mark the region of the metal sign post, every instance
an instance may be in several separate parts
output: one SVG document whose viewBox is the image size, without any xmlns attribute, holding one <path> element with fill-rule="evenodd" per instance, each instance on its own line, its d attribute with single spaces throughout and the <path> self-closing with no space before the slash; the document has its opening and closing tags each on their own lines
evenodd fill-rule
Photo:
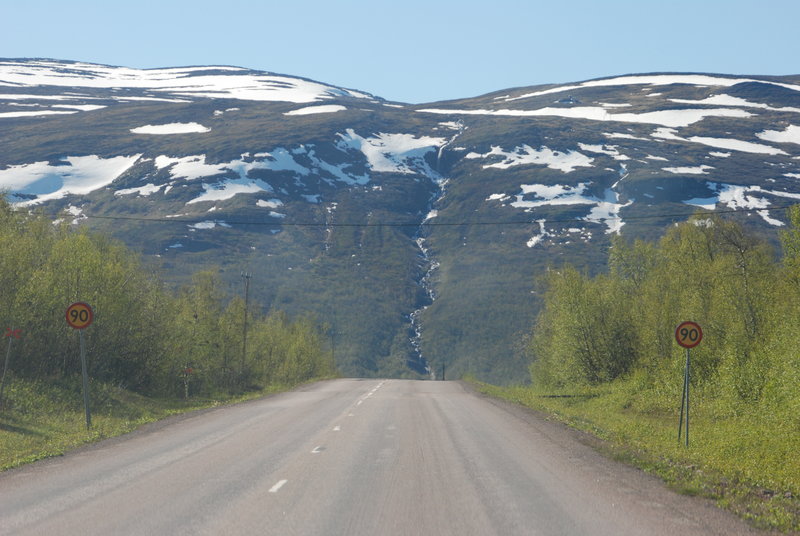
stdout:
<svg viewBox="0 0 800 536">
<path fill-rule="evenodd" d="M 682 397 L 679 423 L 678 440 L 680 442 L 683 429 L 684 409 L 686 414 L 685 423 L 685 446 L 689 447 L 689 426 L 690 388 L 690 349 L 698 345 L 701 341 L 703 337 L 702 330 L 699 325 L 693 322 L 683 322 L 676 328 L 675 335 L 677 343 L 686 349 L 686 356 Z"/>
<path fill-rule="evenodd" d="M 84 339 L 83 330 L 93 322 L 93 313 L 92 309 L 88 304 L 81 302 L 70 304 L 66 312 L 66 320 L 69 326 L 79 331 L 80 345 L 80 352 L 82 372 L 84 404 L 87 430 L 91 429 L 91 418 L 89 398 L 89 393 L 88 374 L 86 360 L 85 340 Z"/>
<path fill-rule="evenodd" d="M 88 375 L 86 359 L 85 343 L 84 339 L 83 330 L 79 330 L 80 346 L 80 353 L 82 372 L 83 394 L 85 409 L 86 426 L 88 431 L 91 427 L 91 416 L 89 398 L 89 394 Z"/>
<path fill-rule="evenodd" d="M 684 374 L 683 393 L 682 392 L 680 419 L 679 421 L 678 440 L 680 442 L 683 425 L 684 411 L 684 407 L 686 412 L 685 429 L 685 444 L 688 448 L 689 442 L 689 389 L 690 379 L 689 375 L 690 365 L 690 352 L 689 348 L 686 348 L 686 358 Z"/>
</svg>

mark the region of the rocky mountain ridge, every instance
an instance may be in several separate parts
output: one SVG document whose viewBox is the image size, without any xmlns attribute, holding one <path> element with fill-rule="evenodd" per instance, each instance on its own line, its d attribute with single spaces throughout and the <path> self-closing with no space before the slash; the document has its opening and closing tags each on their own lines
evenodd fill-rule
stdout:
<svg viewBox="0 0 800 536">
<path fill-rule="evenodd" d="M 474 98 L 419 105 L 388 102 L 366 93 L 287 76 L 232 67 L 205 67 L 140 70 L 52 60 L 0 60 L 0 186 L 18 206 L 41 209 L 111 233 L 141 251 L 166 278 L 178 285 L 195 270 L 215 264 L 234 286 L 242 270 L 254 273 L 252 290 L 264 307 L 314 312 L 328 324 L 340 367 L 346 375 L 433 375 L 443 364 L 455 375 L 468 371 L 491 381 L 518 381 L 527 376 L 526 359 L 520 348 L 538 307 L 536 276 L 548 267 L 568 261 L 590 271 L 601 271 L 611 235 L 657 238 L 669 224 L 700 210 L 731 211 L 755 230 L 773 238 L 785 219 L 781 208 L 800 200 L 800 78 L 693 74 L 631 75 L 564 85 L 512 89 Z"/>
</svg>

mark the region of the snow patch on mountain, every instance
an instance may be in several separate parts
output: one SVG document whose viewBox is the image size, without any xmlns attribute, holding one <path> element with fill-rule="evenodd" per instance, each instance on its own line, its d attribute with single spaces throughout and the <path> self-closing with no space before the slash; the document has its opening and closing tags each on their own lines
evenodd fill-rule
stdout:
<svg viewBox="0 0 800 536">
<path fill-rule="evenodd" d="M 137 194 L 140 196 L 148 196 L 159 191 L 165 185 L 154 185 L 153 183 L 149 183 L 143 186 L 127 189 L 119 190 L 114 193 L 116 197 L 117 196 L 130 195 Z"/>
<path fill-rule="evenodd" d="M 195 155 L 184 157 L 171 157 L 162 155 L 155 158 L 155 164 L 158 169 L 170 168 L 171 178 L 192 180 L 219 175 L 234 173 L 241 179 L 247 179 L 248 174 L 253 170 L 291 171 L 303 175 L 308 175 L 311 171 L 297 163 L 290 152 L 283 148 L 278 148 L 270 152 L 257 153 L 251 157 L 244 155 L 239 159 L 221 163 L 213 164 L 206 163 L 206 155 Z"/>
<path fill-rule="evenodd" d="M 624 133 L 608 133 L 604 132 L 603 135 L 610 138 L 625 139 L 644 141 L 650 141 L 646 138 L 640 137 L 630 134 Z"/>
<path fill-rule="evenodd" d="M 620 153 L 617 146 L 611 145 L 595 145 L 583 143 L 579 143 L 578 146 L 584 151 L 608 155 L 617 160 L 623 161 L 631 159 L 629 157 Z"/>
<path fill-rule="evenodd" d="M 192 230 L 203 230 L 212 229 L 218 226 L 228 228 L 232 226 L 223 221 L 217 220 L 208 220 L 193 224 L 188 226 Z"/>
<path fill-rule="evenodd" d="M 707 186 L 713 194 L 706 198 L 697 198 L 684 201 L 686 204 L 712 210 L 719 204 L 732 209 L 768 209 L 771 204 L 768 198 L 763 196 L 769 196 L 796 200 L 800 200 L 800 193 L 796 193 L 765 189 L 757 185 L 739 185 L 711 182 L 707 182 Z M 775 226 L 784 226 L 784 223 L 770 216 L 770 212 L 766 210 L 755 210 L 769 224 Z"/>
<path fill-rule="evenodd" d="M 248 179 L 243 177 L 238 179 L 226 179 L 213 184 L 203 183 L 204 193 L 186 203 L 187 205 L 200 202 L 215 201 L 220 201 L 230 199 L 239 194 L 247 194 L 274 191 L 270 185 L 259 179 Z"/>
<path fill-rule="evenodd" d="M 777 148 L 766 145 L 734 139 L 705 137 L 697 136 L 692 136 L 687 140 L 694 143 L 698 143 L 712 147 L 751 153 L 773 155 L 787 155 L 787 153 Z"/>
<path fill-rule="evenodd" d="M 67 111 L 45 110 L 39 110 L 35 111 L 6 112 L 0 112 L 0 118 L 9 118 L 32 117 L 49 115 L 70 114 L 79 113 L 76 111 Z"/>
<path fill-rule="evenodd" d="M 16 93 L 4 93 L 0 95 L 0 100 L 54 100 L 58 101 L 71 100 L 95 100 L 99 97 L 92 97 L 88 95 L 79 94 L 59 95 L 43 95 Z"/>
<path fill-rule="evenodd" d="M 172 168 L 169 170 L 171 177 L 178 179 L 181 178 L 189 180 L 193 180 L 198 178 L 222 174 L 226 172 L 226 164 L 207 164 L 205 155 L 195 155 L 177 158 L 161 155 L 156 157 L 154 162 L 157 169 Z"/>
<path fill-rule="evenodd" d="M 694 206 L 708 210 L 714 210 L 716 207 L 716 205 L 719 201 L 719 195 L 711 195 L 713 196 L 702 198 L 694 198 L 687 200 L 683 201 L 684 204 Z"/>
<path fill-rule="evenodd" d="M 593 204 L 597 202 L 596 198 L 583 195 L 589 183 L 583 182 L 574 186 L 564 185 L 524 184 L 520 185 L 521 193 L 516 195 L 516 200 L 509 205 L 516 208 L 533 208 L 550 205 Z M 537 200 L 525 200 L 524 197 L 532 194 Z M 492 194 L 502 196 L 505 194 Z"/>
<path fill-rule="evenodd" d="M 787 155 L 787 153 L 777 148 L 767 145 L 735 139 L 725 138 L 717 138 L 697 136 L 686 138 L 677 135 L 676 130 L 671 128 L 657 128 L 651 135 L 653 138 L 701 144 L 712 147 L 717 148 L 757 154 L 780 155 Z"/>
<path fill-rule="evenodd" d="M 286 112 L 282 115 L 293 116 L 297 116 L 324 113 L 333 113 L 346 110 L 347 108 L 341 105 L 318 105 L 316 106 L 309 106 Z"/>
<path fill-rule="evenodd" d="M 545 238 L 552 235 L 548 233 L 545 226 L 546 221 L 545 219 L 535 220 L 539 225 L 539 234 L 533 236 L 526 242 L 526 246 L 530 248 L 534 247 L 539 243 Z"/>
<path fill-rule="evenodd" d="M 476 109 L 440 109 L 434 108 L 417 110 L 417 112 L 452 115 L 484 115 L 529 117 L 550 116 L 597 121 L 611 121 L 633 123 L 655 124 L 667 127 L 684 127 L 700 121 L 707 117 L 721 117 L 744 118 L 753 116 L 748 112 L 737 108 L 660 110 L 656 111 L 639 113 L 609 113 L 604 107 L 585 107 L 555 108 L 547 107 L 533 110 L 515 109 L 500 109 L 496 110 Z"/>
<path fill-rule="evenodd" d="M 249 165 L 253 169 L 269 169 L 273 171 L 290 171 L 306 177 L 311 171 L 297 162 L 293 155 L 294 152 L 282 147 L 278 147 L 268 152 L 261 152 L 253 155 L 254 160 L 251 162 L 245 162 L 244 160 L 234 161 L 233 165 L 245 166 Z M 301 148 L 296 151 L 300 155 L 304 150 Z"/>
<path fill-rule="evenodd" d="M 379 133 L 374 136 L 366 138 L 359 135 L 352 129 L 347 129 L 345 133 L 337 134 L 338 139 L 337 146 L 340 150 L 347 151 L 353 150 L 360 151 L 365 157 L 372 171 L 377 172 L 409 174 L 422 174 L 433 177 L 439 175 L 433 171 L 425 160 L 425 155 L 436 150 L 446 142 L 445 138 L 423 136 L 417 137 L 411 134 L 401 134 Z"/>
<path fill-rule="evenodd" d="M 550 94 L 576 90 L 584 88 L 632 85 L 640 85 L 657 86 L 677 84 L 683 84 L 701 86 L 718 86 L 729 87 L 740 83 L 755 82 L 778 86 L 793 90 L 800 91 L 800 86 L 775 82 L 745 78 L 729 78 L 707 75 L 671 74 L 655 75 L 634 75 L 587 81 L 576 85 L 559 86 L 554 88 L 532 92 L 513 97 L 501 97 L 496 100 L 512 101 Z"/>
<path fill-rule="evenodd" d="M 146 125 L 130 129 L 130 133 L 139 134 L 166 135 L 175 134 L 198 133 L 205 133 L 210 131 L 211 129 L 195 122 L 190 123 L 174 123 L 155 125 Z"/>
<path fill-rule="evenodd" d="M 181 103 L 187 103 L 192 102 L 191 100 L 176 98 L 150 97 L 134 96 L 112 96 L 111 98 L 119 102 L 135 102 L 139 101 L 148 102 L 158 102 Z"/>
<path fill-rule="evenodd" d="M 707 174 L 707 170 L 714 169 L 712 166 L 704 165 L 698 166 L 674 167 L 666 167 L 661 169 L 670 173 L 677 174 Z"/>
<path fill-rule="evenodd" d="M 315 147 L 311 145 L 302 145 L 293 149 L 278 147 L 268 152 L 261 152 L 251 155 L 245 152 L 240 158 L 228 162 L 214 163 L 206 163 L 206 155 L 195 155 L 183 157 L 171 157 L 163 155 L 156 157 L 155 166 L 159 169 L 169 168 L 170 176 L 174 179 L 192 180 L 220 175 L 235 175 L 242 180 L 250 180 L 250 172 L 257 170 L 267 170 L 275 172 L 286 171 L 305 178 L 313 174 L 332 185 L 337 181 L 350 185 L 365 185 L 371 180 L 368 175 L 352 173 L 350 163 L 332 164 L 317 156 Z M 392 166 L 378 162 L 378 170 L 395 169 L 405 165 L 403 173 L 408 173 L 407 161 L 397 160 Z M 403 156 L 413 161 L 413 155 L 407 154 Z M 390 156 L 400 159 L 402 157 L 391 152 Z M 425 167 L 416 162 L 416 168 Z M 392 161 L 387 157 L 388 163 Z M 374 161 L 378 158 L 373 156 Z"/>
<path fill-rule="evenodd" d="M 86 220 L 87 216 L 83 212 L 82 208 L 69 204 L 65 210 L 63 211 L 75 217 L 71 220 L 71 224 L 75 225 L 79 224 L 82 220 Z M 57 220 L 54 223 L 62 221 L 61 220 Z"/>
<path fill-rule="evenodd" d="M 619 202 L 619 195 L 612 189 L 610 188 L 605 190 L 605 199 L 597 201 L 597 204 L 583 220 L 607 225 L 606 234 L 619 234 L 625 223 L 619 215 L 621 209 L 632 204 L 633 200 L 623 204 Z"/>
<path fill-rule="evenodd" d="M 255 203 L 258 207 L 274 209 L 274 208 L 278 208 L 284 205 L 282 201 L 278 199 L 271 199 L 267 200 L 259 200 Z"/>
<path fill-rule="evenodd" d="M 704 99 L 697 100 L 685 99 L 669 99 L 669 101 L 682 104 L 710 105 L 717 106 L 735 106 L 759 108 L 772 111 L 800 113 L 800 108 L 788 107 L 775 108 L 763 103 L 755 103 L 739 97 L 736 97 L 725 94 L 712 95 Z"/>
<path fill-rule="evenodd" d="M 468 159 L 483 159 L 500 157 L 500 161 L 481 166 L 485 169 L 490 168 L 507 169 L 514 166 L 530 164 L 545 165 L 549 168 L 558 170 L 568 174 L 578 167 L 591 167 L 594 159 L 576 151 L 555 151 L 545 146 L 535 149 L 525 144 L 509 152 L 498 146 L 492 146 L 490 152 L 482 154 L 473 151 L 464 156 Z"/>
<path fill-rule="evenodd" d="M 583 182 L 576 185 L 566 185 L 524 184 L 520 185 L 520 193 L 515 195 L 516 200 L 508 204 L 512 207 L 526 209 L 526 212 L 539 207 L 548 206 L 579 205 L 593 205 L 588 215 L 580 219 L 590 222 L 604 224 L 607 228 L 606 233 L 619 233 L 625 222 L 618 216 L 621 209 L 632 204 L 632 200 L 624 204 L 619 202 L 619 195 L 611 188 L 606 188 L 603 199 L 590 195 L 585 195 L 590 182 Z M 529 248 L 537 244 L 547 235 L 542 225 L 542 232 L 531 239 L 528 243 Z M 503 193 L 490 195 L 487 200 L 504 201 L 510 197 Z"/>
<path fill-rule="evenodd" d="M 339 165 L 331 164 L 317 157 L 316 153 L 313 147 L 304 148 L 306 157 L 309 159 L 312 168 L 325 180 L 325 178 L 321 171 L 323 171 L 332 176 L 336 180 L 344 183 L 348 185 L 366 185 L 370 180 L 369 175 L 357 175 L 353 172 L 349 171 L 350 163 L 337 164 Z M 302 151 L 297 150 L 298 154 Z"/>
<path fill-rule="evenodd" d="M 800 144 L 800 126 L 793 125 L 789 125 L 782 131 L 766 130 L 756 134 L 757 137 L 766 141 L 770 141 L 778 143 L 787 143 Z"/>
<path fill-rule="evenodd" d="M 45 86 L 110 89 L 115 88 L 148 90 L 180 97 L 213 98 L 226 98 L 259 101 L 280 101 L 300 103 L 309 103 L 341 96 L 368 99 L 373 99 L 371 95 L 293 77 L 283 76 L 236 67 L 214 66 L 156 69 L 137 69 L 76 62 L 62 62 L 50 60 L 26 61 L 0 60 L 0 79 L 4 85 L 20 87 Z"/>
<path fill-rule="evenodd" d="M 84 156 L 71 156 L 62 158 L 58 164 L 54 165 L 44 161 L 35 163 L 12 166 L 0 171 L 0 188 L 10 192 L 11 201 L 25 206 L 62 198 L 68 195 L 84 195 L 109 185 L 138 161 L 142 154 L 130 156 L 120 156 L 109 158 L 102 158 L 96 155 Z"/>
<path fill-rule="evenodd" d="M 57 104 L 52 106 L 52 108 L 64 108 L 71 109 L 79 111 L 92 111 L 102 109 L 107 107 L 103 105 L 79 104 Z"/>
</svg>

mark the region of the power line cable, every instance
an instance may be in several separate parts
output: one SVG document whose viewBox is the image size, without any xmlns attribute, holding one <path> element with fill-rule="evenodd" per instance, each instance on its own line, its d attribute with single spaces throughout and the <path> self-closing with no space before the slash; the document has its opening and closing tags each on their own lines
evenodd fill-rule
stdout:
<svg viewBox="0 0 800 536">
<path fill-rule="evenodd" d="M 552 219 L 540 218 L 528 220 L 494 221 L 470 221 L 448 222 L 427 220 L 410 222 L 387 222 L 361 223 L 269 221 L 258 220 L 202 219 L 195 219 L 159 217 L 155 218 L 114 215 L 97 215 L 81 214 L 77 216 L 89 219 L 120 221 L 132 221 L 152 223 L 167 223 L 198 224 L 210 222 L 232 226 L 243 226 L 247 225 L 273 227 L 418 227 L 422 226 L 433 227 L 480 226 L 534 225 L 543 220 L 550 224 L 557 223 L 574 223 L 578 221 L 585 221 L 597 223 L 612 221 L 636 221 L 652 219 L 663 219 L 686 218 L 687 213 L 668 213 L 662 214 L 634 215 L 623 217 L 601 217 L 597 218 L 579 217 L 564 219 Z M 740 213 L 744 214 L 785 210 L 797 204 L 777 205 L 765 208 L 739 208 L 707 211 L 709 215 Z M 55 218 L 60 215 L 48 215 Z"/>
</svg>

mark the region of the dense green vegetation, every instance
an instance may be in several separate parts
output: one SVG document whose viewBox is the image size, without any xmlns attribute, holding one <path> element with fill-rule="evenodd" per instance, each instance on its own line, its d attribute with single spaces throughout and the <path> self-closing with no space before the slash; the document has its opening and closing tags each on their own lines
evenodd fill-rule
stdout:
<svg viewBox="0 0 800 536">
<path fill-rule="evenodd" d="M 784 252 L 780 263 L 767 243 L 751 235 L 737 223 L 703 215 L 669 229 L 657 243 L 615 239 L 609 253 L 609 273 L 590 277 L 569 266 L 549 270 L 545 277 L 544 304 L 530 343 L 532 387 L 504 393 L 528 404 L 559 413 L 568 420 L 612 440 L 645 467 L 652 468 L 683 489 L 717 498 L 721 503 L 766 525 L 795 530 L 800 529 L 800 461 L 795 450 L 800 438 L 800 324 L 800 206 L 789 210 L 790 227 L 780 234 Z M 677 430 L 685 352 L 675 343 L 674 328 L 685 319 L 700 323 L 705 334 L 702 343 L 691 351 L 692 437 L 688 450 L 678 445 Z M 549 398 L 541 395 L 570 395 L 566 398 Z"/>
<path fill-rule="evenodd" d="M 85 330 L 89 375 L 95 381 L 115 385 L 138 393 L 167 397 L 240 392 L 278 383 L 293 383 L 332 374 L 333 368 L 322 327 L 309 315 L 291 319 L 279 311 L 265 316 L 257 305 L 249 302 L 246 355 L 243 350 L 245 303 L 241 297 L 229 299 L 215 271 L 199 272 L 177 294 L 167 291 L 155 275 L 146 271 L 138 257 L 119 243 L 62 222 L 54 224 L 48 218 L 13 210 L 6 202 L 0 202 L 0 327 L 22 330 L 22 339 L 13 340 L 9 374 L 17 378 L 54 383 L 80 374 L 78 333 L 65 324 L 65 308 L 74 301 L 88 302 L 95 311 L 94 323 Z M 13 408 L 13 399 L 5 406 Z"/>
</svg>

